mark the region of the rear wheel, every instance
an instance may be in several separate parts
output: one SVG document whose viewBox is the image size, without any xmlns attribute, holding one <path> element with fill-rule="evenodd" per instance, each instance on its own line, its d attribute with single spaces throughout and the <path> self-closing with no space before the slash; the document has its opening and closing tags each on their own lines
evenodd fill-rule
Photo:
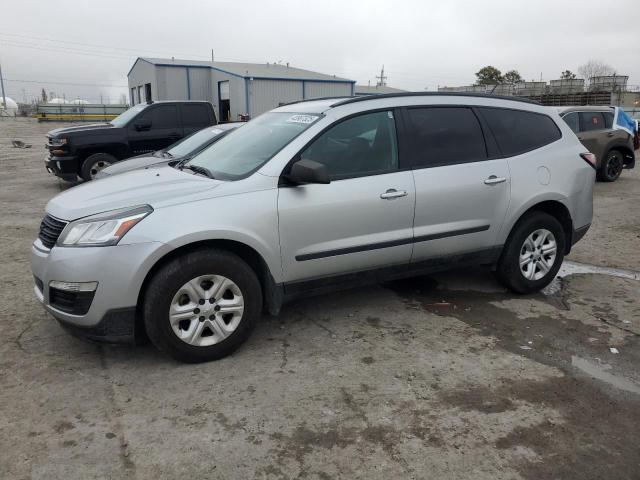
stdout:
<svg viewBox="0 0 640 480">
<path fill-rule="evenodd" d="M 525 294 L 534 292 L 543 288 L 551 282 L 557 273 L 563 261 L 566 242 L 565 234 L 561 225 L 555 217 L 543 212 L 532 212 L 518 222 L 506 243 L 497 268 L 497 276 L 502 283 L 514 292 Z"/>
<path fill-rule="evenodd" d="M 598 179 L 605 182 L 612 182 L 618 179 L 624 167 L 624 159 L 621 152 L 614 150 L 608 153 L 604 159 L 598 174 Z"/>
<path fill-rule="evenodd" d="M 191 363 L 215 360 L 228 355 L 238 348 L 248 337 L 261 312 L 262 296 L 259 282 L 253 270 L 237 256 L 228 252 L 216 250 L 201 250 L 176 258 L 160 269 L 152 279 L 145 294 L 144 307 L 144 320 L 147 333 L 154 346 L 178 360 Z"/>
<path fill-rule="evenodd" d="M 86 158 L 82 165 L 80 175 L 86 181 L 93 180 L 99 172 L 117 162 L 117 158 L 112 155 L 105 153 L 95 153 Z"/>
</svg>

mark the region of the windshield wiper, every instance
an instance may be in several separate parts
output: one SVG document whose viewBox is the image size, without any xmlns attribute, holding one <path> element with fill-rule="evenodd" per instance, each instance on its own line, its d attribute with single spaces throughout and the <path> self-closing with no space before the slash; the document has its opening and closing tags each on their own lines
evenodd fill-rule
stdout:
<svg viewBox="0 0 640 480">
<path fill-rule="evenodd" d="M 187 169 L 191 170 L 195 173 L 206 176 L 207 177 L 213 179 L 215 179 L 214 175 L 212 174 L 210 170 L 205 167 L 200 166 L 196 165 L 187 164 L 185 165 L 180 165 L 179 170 Z"/>
</svg>

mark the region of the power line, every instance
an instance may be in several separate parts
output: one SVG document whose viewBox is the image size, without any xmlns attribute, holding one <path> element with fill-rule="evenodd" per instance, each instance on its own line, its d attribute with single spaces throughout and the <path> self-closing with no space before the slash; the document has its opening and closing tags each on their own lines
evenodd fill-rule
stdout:
<svg viewBox="0 0 640 480">
<path fill-rule="evenodd" d="M 27 83 L 50 84 L 60 85 L 79 86 L 104 87 L 125 88 L 129 85 L 104 84 L 96 83 L 87 83 L 65 82 L 42 80 L 33 80 L 17 79 L 13 79 L 5 78 L 4 80 L 8 82 L 21 83 Z"/>
</svg>

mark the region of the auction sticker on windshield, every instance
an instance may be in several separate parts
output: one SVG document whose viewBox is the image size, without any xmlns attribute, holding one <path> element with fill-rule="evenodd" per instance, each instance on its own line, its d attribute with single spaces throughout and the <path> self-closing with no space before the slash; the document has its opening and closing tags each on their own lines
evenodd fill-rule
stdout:
<svg viewBox="0 0 640 480">
<path fill-rule="evenodd" d="M 293 115 L 286 121 L 289 122 L 296 123 L 309 124 L 314 122 L 318 117 L 318 116 L 313 115 L 309 115 L 295 114 L 297 115 Z"/>
</svg>

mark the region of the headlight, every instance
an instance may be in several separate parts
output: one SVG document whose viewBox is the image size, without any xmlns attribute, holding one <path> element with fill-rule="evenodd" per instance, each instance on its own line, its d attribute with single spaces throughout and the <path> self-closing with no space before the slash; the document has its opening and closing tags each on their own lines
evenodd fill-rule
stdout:
<svg viewBox="0 0 640 480">
<path fill-rule="evenodd" d="M 65 138 L 50 138 L 49 141 L 49 145 L 55 147 L 60 147 L 67 144 L 69 139 Z"/>
<path fill-rule="evenodd" d="M 134 226 L 154 210 L 148 205 L 144 205 L 138 207 L 115 210 L 83 218 L 69 223 L 64 229 L 57 242 L 57 246 L 107 246 L 116 245 L 125 234 Z"/>
</svg>

